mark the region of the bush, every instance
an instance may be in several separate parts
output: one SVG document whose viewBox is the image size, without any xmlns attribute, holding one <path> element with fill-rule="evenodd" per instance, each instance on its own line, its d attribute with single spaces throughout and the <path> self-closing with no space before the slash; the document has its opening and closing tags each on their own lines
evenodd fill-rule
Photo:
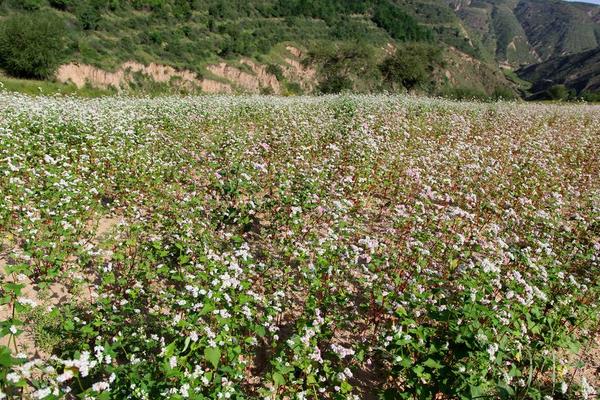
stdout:
<svg viewBox="0 0 600 400">
<path fill-rule="evenodd" d="M 372 20 L 376 25 L 385 30 L 396 40 L 405 41 L 416 41 L 431 40 L 433 36 L 431 30 L 418 24 L 416 20 L 404 12 L 396 5 L 386 1 L 382 1 L 375 8 Z"/>
<path fill-rule="evenodd" d="M 373 49 L 364 43 L 359 42 L 357 43 L 345 43 L 334 45 L 326 44 L 313 48 L 309 53 L 305 62 L 318 66 L 319 74 L 321 77 L 318 89 L 322 93 L 338 93 L 344 91 L 351 91 L 354 87 L 353 82 L 359 79 L 370 78 L 378 74 L 377 65 L 374 61 L 375 58 Z"/>
<path fill-rule="evenodd" d="M 41 0 L 19 0 L 14 2 L 14 5 L 19 8 L 25 10 L 29 11 L 33 11 L 37 10 L 41 8 L 42 2 Z"/>
<path fill-rule="evenodd" d="M 486 93 L 481 90 L 475 88 L 467 87 L 460 87 L 452 87 L 444 88 L 441 93 L 441 96 L 456 100 L 479 100 L 483 101 L 491 99 Z"/>
<path fill-rule="evenodd" d="M 584 101 L 591 102 L 600 102 L 600 92 L 587 92 L 585 91 L 580 94 L 580 98 Z"/>
<path fill-rule="evenodd" d="M 547 94 L 550 99 L 555 100 L 569 100 L 573 98 L 575 94 L 572 90 L 568 89 L 565 85 L 554 85 L 547 90 Z"/>
<path fill-rule="evenodd" d="M 327 77 L 319 84 L 318 88 L 319 92 L 326 94 L 335 94 L 340 93 L 346 91 L 351 91 L 353 87 L 353 83 L 351 79 L 345 76 L 336 74 Z"/>
<path fill-rule="evenodd" d="M 93 4 L 85 2 L 83 2 L 76 8 L 75 13 L 83 30 L 94 30 L 97 28 L 100 21 L 102 17 L 99 8 Z"/>
<path fill-rule="evenodd" d="M 394 89 L 400 86 L 408 90 L 427 85 L 430 79 L 429 78 L 437 65 L 442 62 L 442 58 L 440 49 L 431 45 L 415 43 L 398 48 L 395 54 L 385 59 L 379 67 L 385 82 Z"/>
<path fill-rule="evenodd" d="M 495 100 L 513 100 L 517 98 L 515 92 L 508 87 L 498 87 L 494 89 L 494 91 L 491 97 Z"/>
<path fill-rule="evenodd" d="M 51 6 L 62 11 L 66 11 L 71 5 L 71 1 L 69 0 L 49 0 L 50 7 Z"/>
<path fill-rule="evenodd" d="M 45 13 L 37 12 L 30 14 L 20 14 L 9 17 L 0 28 L 0 66 L 9 74 L 18 77 L 43 79 L 51 76 L 59 64 L 64 46 L 65 26 L 61 19 L 53 13 Z"/>
</svg>

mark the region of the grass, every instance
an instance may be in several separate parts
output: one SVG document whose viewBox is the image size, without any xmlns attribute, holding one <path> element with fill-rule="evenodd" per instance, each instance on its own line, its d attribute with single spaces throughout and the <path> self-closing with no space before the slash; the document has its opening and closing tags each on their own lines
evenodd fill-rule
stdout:
<svg viewBox="0 0 600 400">
<path fill-rule="evenodd" d="M 109 95 L 115 93 L 112 91 L 89 87 L 78 88 L 74 85 L 70 84 L 64 84 L 50 81 L 32 80 L 13 78 L 0 75 L 0 88 L 9 92 L 16 92 L 36 96 L 49 96 L 61 94 L 64 95 L 74 95 L 84 97 L 97 97 Z"/>
</svg>

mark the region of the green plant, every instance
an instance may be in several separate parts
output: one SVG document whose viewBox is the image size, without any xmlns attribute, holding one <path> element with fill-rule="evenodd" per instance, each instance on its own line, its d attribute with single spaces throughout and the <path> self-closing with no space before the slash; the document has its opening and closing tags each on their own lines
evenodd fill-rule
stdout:
<svg viewBox="0 0 600 400">
<path fill-rule="evenodd" d="M 67 96 L 31 96 L 0 92 L 0 116 L 0 302 L 3 310 L 0 325 L 0 389 L 6 397 L 126 399 L 307 399 L 356 400 L 369 397 L 389 399 L 484 398 L 515 400 L 580 400 L 595 394 L 589 382 L 577 376 L 599 328 L 599 182 L 588 178 L 597 165 L 599 109 L 580 105 L 464 102 L 406 96 L 243 97 L 223 96 L 106 97 L 90 100 Z"/>
<path fill-rule="evenodd" d="M 55 13 L 36 12 L 29 14 L 17 14 L 6 18 L 0 27 L 0 66 L 12 75 L 18 77 L 43 79 L 51 77 L 61 60 L 64 47 L 64 42 L 66 33 L 64 23 Z"/>
<path fill-rule="evenodd" d="M 407 90 L 411 90 L 419 87 L 423 88 L 430 83 L 432 74 L 442 61 L 441 49 L 433 45 L 421 44 L 410 44 L 398 47 L 394 54 L 385 59 L 379 66 L 384 81 L 394 89 L 400 87 Z"/>
</svg>

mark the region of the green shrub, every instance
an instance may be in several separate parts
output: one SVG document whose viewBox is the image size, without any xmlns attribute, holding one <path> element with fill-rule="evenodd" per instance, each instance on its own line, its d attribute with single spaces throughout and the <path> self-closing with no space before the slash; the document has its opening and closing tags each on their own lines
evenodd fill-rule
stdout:
<svg viewBox="0 0 600 400">
<path fill-rule="evenodd" d="M 303 90 L 300 84 L 296 82 L 285 82 L 285 86 L 286 92 L 284 92 L 288 95 L 299 95 L 303 94 Z"/>
<path fill-rule="evenodd" d="M 41 79 L 51 77 L 59 63 L 64 46 L 65 28 L 63 21 L 53 13 L 36 12 L 31 14 L 18 14 L 7 18 L 0 28 L 0 66 L 8 73 L 16 77 L 33 78 Z"/>
<path fill-rule="evenodd" d="M 449 87 L 442 90 L 441 96 L 457 100 L 489 100 L 490 97 L 484 92 L 478 89 L 467 87 Z"/>
<path fill-rule="evenodd" d="M 279 65 L 273 64 L 269 64 L 267 67 L 266 72 L 273 75 L 277 78 L 277 80 L 281 81 L 285 78 L 283 74 L 283 71 Z"/>
<path fill-rule="evenodd" d="M 340 93 L 344 91 L 350 91 L 353 87 L 353 83 L 351 79 L 345 76 L 339 74 L 335 74 L 327 77 L 319 84 L 318 88 L 319 92 L 326 94 L 331 94 Z"/>
<path fill-rule="evenodd" d="M 99 8 L 93 4 L 88 2 L 81 2 L 76 9 L 75 13 L 80 24 L 82 29 L 87 30 L 94 30 L 97 28 L 100 21 L 102 17 Z"/>
<path fill-rule="evenodd" d="M 517 97 L 514 91 L 507 87 L 497 87 L 496 89 L 495 87 L 493 94 L 492 93 L 492 98 L 496 100 L 511 100 L 517 98 Z"/>
<path fill-rule="evenodd" d="M 600 102 L 600 92 L 585 92 L 585 91 L 580 94 L 580 98 L 585 101 L 592 102 Z"/>
<path fill-rule="evenodd" d="M 384 81 L 393 89 L 397 89 L 399 86 L 409 90 L 425 86 L 429 83 L 431 75 L 436 66 L 442 62 L 442 58 L 440 49 L 432 45 L 416 43 L 399 47 L 394 55 L 389 57 L 383 61 L 379 68 L 383 76 Z"/>
<path fill-rule="evenodd" d="M 432 32 L 428 29 L 418 24 L 416 20 L 404 12 L 396 5 L 386 1 L 378 3 L 375 9 L 372 19 L 375 24 L 384 29 L 395 39 L 402 41 L 411 41 L 432 40 Z"/>
<path fill-rule="evenodd" d="M 24 10 L 31 11 L 39 10 L 42 4 L 42 0 L 18 0 L 13 3 L 16 7 Z"/>
<path fill-rule="evenodd" d="M 66 11 L 72 4 L 70 0 L 49 0 L 50 7 L 51 6 L 62 11 Z"/>
<path fill-rule="evenodd" d="M 554 85 L 548 89 L 546 93 L 550 99 L 555 100 L 571 100 L 574 96 L 574 91 L 570 90 L 564 85 Z"/>
</svg>

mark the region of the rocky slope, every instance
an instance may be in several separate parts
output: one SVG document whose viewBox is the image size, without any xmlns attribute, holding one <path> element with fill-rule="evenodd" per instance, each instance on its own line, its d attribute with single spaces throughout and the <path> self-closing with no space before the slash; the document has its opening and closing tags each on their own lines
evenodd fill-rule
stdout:
<svg viewBox="0 0 600 400">
<path fill-rule="evenodd" d="M 518 73 L 521 78 L 534 83 L 531 91 L 534 97 L 540 97 L 543 92 L 556 85 L 563 85 L 577 94 L 599 92 L 600 90 L 600 47 L 576 54 L 568 55 L 551 59 L 545 62 L 528 66 L 518 71 Z"/>
<path fill-rule="evenodd" d="M 487 50 L 494 55 L 498 62 L 511 66 L 518 66 L 545 61 L 552 58 L 592 49 L 600 45 L 600 7 L 592 4 L 571 3 L 560 0 L 446 0 L 447 4 L 452 7 L 468 28 L 480 37 Z"/>
</svg>

